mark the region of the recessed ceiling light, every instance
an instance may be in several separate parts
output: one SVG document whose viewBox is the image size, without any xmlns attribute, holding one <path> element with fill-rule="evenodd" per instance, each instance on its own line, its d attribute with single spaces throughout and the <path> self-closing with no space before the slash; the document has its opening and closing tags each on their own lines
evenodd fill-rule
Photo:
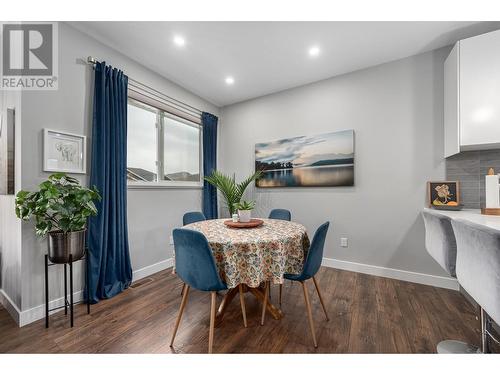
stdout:
<svg viewBox="0 0 500 375">
<path fill-rule="evenodd" d="M 311 57 L 315 57 L 318 56 L 320 52 L 320 48 L 318 46 L 314 46 L 310 48 L 308 52 Z"/>
<path fill-rule="evenodd" d="M 173 40 L 176 45 L 181 47 L 185 45 L 185 40 L 182 36 L 178 35 L 176 35 Z"/>
<path fill-rule="evenodd" d="M 231 85 L 234 84 L 234 78 L 230 76 L 229 76 L 225 78 L 225 82 L 227 85 Z"/>
</svg>

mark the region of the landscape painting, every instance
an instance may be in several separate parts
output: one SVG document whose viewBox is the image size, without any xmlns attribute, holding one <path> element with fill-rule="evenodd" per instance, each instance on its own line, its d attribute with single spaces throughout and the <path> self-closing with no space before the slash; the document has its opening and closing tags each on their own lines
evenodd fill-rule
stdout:
<svg viewBox="0 0 500 375">
<path fill-rule="evenodd" d="M 263 143 L 257 143 L 255 147 L 255 169 L 262 171 L 262 177 L 256 180 L 256 186 L 261 188 L 282 187 L 317 187 L 354 186 L 354 130 L 347 130 L 311 136 L 302 136 Z"/>
</svg>

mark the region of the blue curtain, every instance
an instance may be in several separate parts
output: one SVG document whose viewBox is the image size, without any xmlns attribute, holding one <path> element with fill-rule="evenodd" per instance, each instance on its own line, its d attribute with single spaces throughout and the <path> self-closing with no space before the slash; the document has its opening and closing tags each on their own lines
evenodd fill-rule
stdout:
<svg viewBox="0 0 500 375">
<path fill-rule="evenodd" d="M 204 176 L 210 175 L 217 167 L 217 128 L 218 118 L 210 113 L 202 112 L 203 138 L 203 170 Z M 216 219 L 218 216 L 217 201 L 217 191 L 215 187 L 205 181 L 204 180 L 203 195 L 203 213 L 207 219 Z"/>
<path fill-rule="evenodd" d="M 87 241 L 90 261 L 89 284 L 91 302 L 95 303 L 102 299 L 110 298 L 124 290 L 130 285 L 132 278 L 132 271 L 128 243 L 127 210 L 126 164 L 127 126 L 127 95 L 128 77 L 121 71 L 108 66 L 103 62 L 95 65 L 95 79 L 93 109 L 92 150 L 90 185 L 95 185 L 102 196 L 102 200 L 96 204 L 98 211 L 98 215 L 89 219 Z"/>
</svg>

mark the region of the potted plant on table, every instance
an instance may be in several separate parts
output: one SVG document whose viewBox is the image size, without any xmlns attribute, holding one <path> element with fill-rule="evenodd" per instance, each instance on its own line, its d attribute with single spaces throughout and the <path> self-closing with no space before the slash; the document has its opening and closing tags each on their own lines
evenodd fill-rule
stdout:
<svg viewBox="0 0 500 375">
<path fill-rule="evenodd" d="M 221 193 L 231 216 L 236 213 L 237 205 L 241 200 L 247 187 L 248 187 L 250 183 L 261 177 L 262 173 L 261 171 L 257 171 L 253 174 L 249 176 L 240 183 L 236 183 L 234 175 L 231 177 L 216 170 L 214 170 L 210 176 L 205 177 L 205 180 L 217 188 Z"/>
<path fill-rule="evenodd" d="M 36 234 L 40 236 L 48 235 L 48 253 L 50 261 L 54 263 L 68 263 L 70 253 L 73 261 L 78 260 L 84 256 L 86 223 L 88 217 L 97 215 L 97 209 L 93 202 L 101 199 L 96 187 L 88 188 L 81 186 L 78 180 L 63 173 L 54 173 L 48 179 L 39 185 L 39 190 L 35 192 L 19 191 L 16 197 L 16 216 L 23 220 L 34 219 Z"/>
<path fill-rule="evenodd" d="M 239 220 L 239 221 L 244 223 L 249 222 L 250 222 L 251 218 L 251 211 L 255 206 L 255 202 L 253 201 L 242 201 L 237 204 L 237 205 Z"/>
</svg>

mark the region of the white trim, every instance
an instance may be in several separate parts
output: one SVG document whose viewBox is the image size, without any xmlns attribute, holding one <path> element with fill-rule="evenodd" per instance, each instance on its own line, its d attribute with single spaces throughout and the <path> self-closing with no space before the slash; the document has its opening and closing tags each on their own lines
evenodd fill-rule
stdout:
<svg viewBox="0 0 500 375">
<path fill-rule="evenodd" d="M 130 189 L 181 189 L 191 188 L 192 189 L 203 189 L 203 181 L 194 182 L 196 181 L 166 181 L 154 182 L 146 181 L 148 182 L 132 181 L 127 181 L 127 188 Z"/>
<path fill-rule="evenodd" d="M 456 279 L 452 278 L 390 268 L 335 259 L 324 257 L 322 265 L 326 267 L 335 268 L 355 272 L 384 277 L 449 289 L 455 290 L 459 290 L 459 285 Z M 21 327 L 35 321 L 43 318 L 45 313 L 45 308 L 43 304 L 27 310 L 20 311 L 18 307 L 2 289 L 0 289 L 0 301 L 16 322 Z M 145 267 L 144 267 L 133 272 L 133 282 L 169 268 L 173 266 L 173 258 L 169 258 Z M 50 301 L 49 308 L 53 308 L 63 304 L 63 297 Z M 78 291 L 74 293 L 74 302 L 80 302 L 83 298 L 83 291 Z"/>
<path fill-rule="evenodd" d="M 169 258 L 164 260 L 137 270 L 133 271 L 133 276 L 132 280 L 135 281 L 151 275 L 158 272 L 162 271 L 168 268 L 173 266 L 173 258 Z"/>
<path fill-rule="evenodd" d="M 42 304 L 29 309 L 21 311 L 20 317 L 18 325 L 21 327 L 43 318 L 45 317 L 45 304 Z M 64 296 L 56 299 L 49 302 L 49 309 L 57 308 L 55 307 L 59 306 L 64 306 Z M 83 300 L 83 291 L 80 290 L 73 293 L 73 299 L 75 304 Z M 49 315 L 55 313 L 60 310 L 49 311 Z"/>
<path fill-rule="evenodd" d="M 3 289 L 0 289 L 0 302 L 9 313 L 18 325 L 19 325 L 20 317 L 21 313 L 18 307 L 12 300 L 5 292 Z"/>
<path fill-rule="evenodd" d="M 0 300 L 5 307 L 9 312 L 20 327 L 24 326 L 45 317 L 45 305 L 42 304 L 27 310 L 20 311 L 7 295 L 0 288 Z M 134 271 L 133 272 L 133 282 L 143 278 L 166 269 L 173 265 L 173 259 L 170 258 Z M 64 297 L 61 297 L 49 302 L 49 309 L 51 309 L 64 304 Z M 73 295 L 74 304 L 83 300 L 83 291 L 75 291 Z M 48 314 L 56 313 L 53 311 Z M 4 303 L 5 299 L 8 303 Z"/>
<path fill-rule="evenodd" d="M 439 276 L 404 270 L 383 267 L 335 259 L 329 258 L 323 258 L 322 266 L 361 273 L 411 282 L 454 290 L 459 290 L 459 286 L 458 282 L 455 278 Z"/>
</svg>

